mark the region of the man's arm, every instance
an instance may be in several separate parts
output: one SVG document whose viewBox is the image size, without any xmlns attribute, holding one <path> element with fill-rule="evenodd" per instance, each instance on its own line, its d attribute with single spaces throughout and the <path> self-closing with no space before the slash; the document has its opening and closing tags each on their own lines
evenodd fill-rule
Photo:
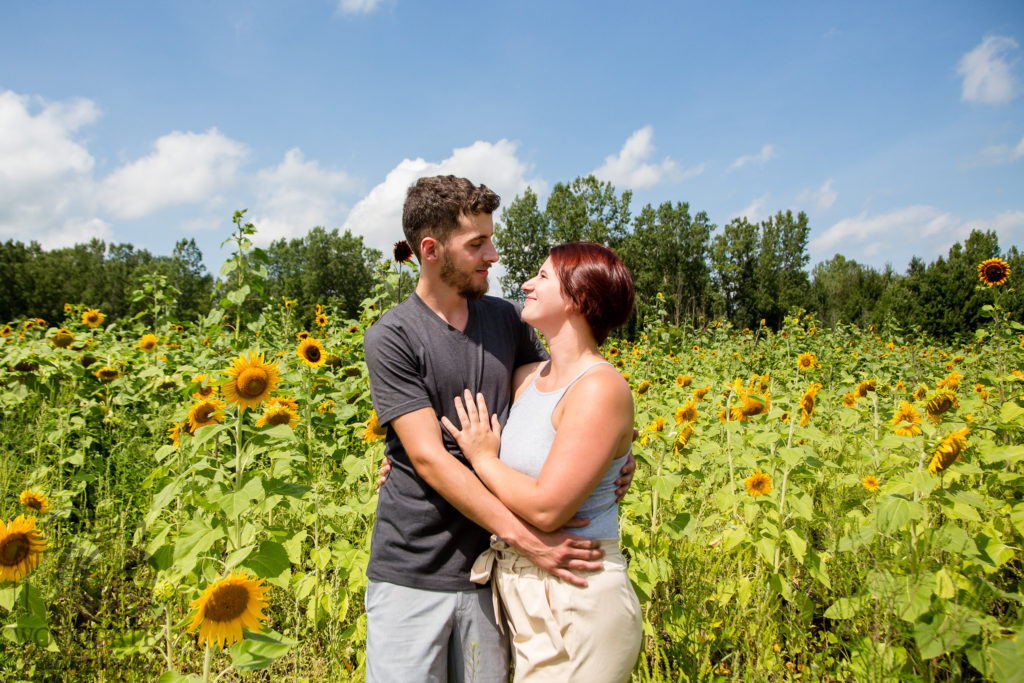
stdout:
<svg viewBox="0 0 1024 683">
<path fill-rule="evenodd" d="M 391 423 L 417 472 L 429 485 L 471 521 L 499 536 L 544 570 L 575 585 L 586 586 L 586 581 L 571 571 L 593 571 L 602 568 L 600 560 L 603 554 L 597 541 L 574 536 L 565 532 L 544 533 L 528 525 L 505 507 L 480 481 L 474 473 L 460 462 L 445 449 L 436 415 L 431 408 L 421 408 L 393 419 Z"/>
</svg>

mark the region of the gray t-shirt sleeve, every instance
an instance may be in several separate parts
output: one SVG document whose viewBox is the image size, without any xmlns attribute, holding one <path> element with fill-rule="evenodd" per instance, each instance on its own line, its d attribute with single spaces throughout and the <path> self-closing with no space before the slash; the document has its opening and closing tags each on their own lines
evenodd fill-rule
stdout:
<svg viewBox="0 0 1024 683">
<path fill-rule="evenodd" d="M 424 382 L 419 360 L 414 353 L 414 345 L 407 340 L 401 327 L 388 325 L 386 321 L 380 320 L 365 332 L 364 349 L 370 380 L 371 397 L 376 410 L 379 423 L 383 426 L 396 417 L 426 407 L 431 407 L 432 403 Z"/>
</svg>

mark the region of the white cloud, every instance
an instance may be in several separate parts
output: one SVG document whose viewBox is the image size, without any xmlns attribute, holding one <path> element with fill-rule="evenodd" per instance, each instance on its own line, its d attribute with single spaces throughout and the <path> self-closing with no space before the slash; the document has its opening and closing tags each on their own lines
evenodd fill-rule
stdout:
<svg viewBox="0 0 1024 683">
<path fill-rule="evenodd" d="M 140 218 L 166 206 L 207 201 L 236 182 L 240 165 L 248 154 L 246 146 L 223 135 L 215 127 L 204 133 L 184 132 L 175 131 L 156 140 L 154 151 L 147 156 L 123 166 L 113 172 L 103 180 L 99 197 L 104 207 L 118 218 Z"/>
<path fill-rule="evenodd" d="M 95 215 L 94 185 L 92 179 L 94 159 L 84 145 L 74 139 L 75 132 L 99 118 L 99 109 L 90 100 L 74 99 L 63 102 L 48 102 L 38 96 L 26 96 L 4 90 L 0 95 L 0 238 L 47 242 L 61 241 L 60 235 L 89 223 Z"/>
<path fill-rule="evenodd" d="M 478 141 L 467 147 L 454 149 L 451 156 L 439 162 L 429 162 L 421 158 L 403 160 L 388 173 L 384 181 L 376 186 L 354 206 L 347 218 L 343 228 L 363 236 L 367 245 L 389 253 L 393 243 L 403 238 L 401 222 L 402 209 L 407 189 L 420 177 L 451 174 L 465 177 L 478 184 L 483 183 L 500 195 L 505 206 L 529 186 L 540 195 L 547 191 L 547 183 L 540 179 L 526 177 L 531 171 L 527 164 L 516 157 L 516 143 L 503 139 L 495 143 Z"/>
<path fill-rule="evenodd" d="M 775 153 L 775 149 L 773 145 L 765 143 L 759 153 L 751 155 L 742 156 L 738 158 L 731 164 L 727 170 L 734 170 L 750 164 L 762 165 L 774 157 Z"/>
<path fill-rule="evenodd" d="M 634 132 L 626 141 L 618 154 L 607 156 L 603 165 L 592 172 L 598 179 L 610 182 L 614 185 L 632 188 L 641 188 L 650 187 L 667 180 L 681 180 L 697 175 L 703 171 L 704 167 L 700 166 L 680 172 L 676 163 L 667 157 L 658 164 L 646 163 L 654 152 L 653 137 L 653 128 L 648 125 Z"/>
<path fill-rule="evenodd" d="M 1010 163 L 1024 157 L 1024 138 L 1021 139 L 1014 148 L 1006 144 L 992 145 L 984 148 L 977 154 L 975 158 L 967 164 L 968 167 L 988 165 L 994 165 Z"/>
<path fill-rule="evenodd" d="M 975 48 L 963 56 L 958 64 L 957 73 L 963 77 L 962 94 L 962 101 L 1001 104 L 1011 101 L 1016 95 L 1018 90 L 1016 80 L 1012 72 L 1012 64 L 1003 56 L 1019 46 L 1013 38 L 1001 36 L 988 36 Z"/>
<path fill-rule="evenodd" d="M 990 218 L 965 218 L 929 205 L 916 205 L 896 209 L 880 214 L 870 215 L 865 212 L 858 216 L 841 220 L 820 235 L 811 240 L 808 246 L 813 261 L 830 258 L 838 252 L 850 258 L 874 260 L 880 254 L 890 263 L 916 255 L 927 260 L 946 254 L 952 245 L 967 238 L 974 229 L 995 231 L 1003 248 L 1018 243 L 1024 238 L 1024 211 L 1018 210 L 1002 212 Z"/>
<path fill-rule="evenodd" d="M 750 205 L 738 213 L 736 217 L 745 217 L 749 222 L 754 223 L 758 222 L 766 217 L 764 210 L 768 200 L 770 192 L 765 194 L 753 200 Z"/>
<path fill-rule="evenodd" d="M 290 149 L 277 167 L 259 170 L 256 177 L 257 200 L 251 219 L 258 229 L 257 242 L 267 244 L 276 239 L 297 237 L 305 234 L 317 225 L 330 229 L 338 226 L 347 208 L 338 195 L 354 192 L 359 184 L 350 175 L 342 171 L 322 169 L 317 161 L 306 161 L 300 149 Z"/>
<path fill-rule="evenodd" d="M 382 0 L 339 0 L 338 9 L 341 13 L 348 14 L 365 14 L 373 12 L 382 4 Z"/>
<path fill-rule="evenodd" d="M 837 198 L 837 193 L 832 187 L 834 179 L 829 178 L 818 190 L 805 190 L 797 196 L 797 201 L 802 202 L 813 202 L 819 211 L 826 211 L 833 206 Z"/>
<path fill-rule="evenodd" d="M 36 238 L 44 249 L 49 250 L 73 246 L 77 244 L 87 243 L 94 238 L 110 242 L 114 242 L 114 235 L 111 225 L 102 219 L 96 218 L 89 219 L 69 218 L 63 225 L 43 233 Z"/>
</svg>

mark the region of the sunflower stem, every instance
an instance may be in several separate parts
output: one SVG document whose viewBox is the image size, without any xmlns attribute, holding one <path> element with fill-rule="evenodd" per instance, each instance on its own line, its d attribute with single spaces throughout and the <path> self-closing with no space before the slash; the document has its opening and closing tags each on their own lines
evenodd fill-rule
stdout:
<svg viewBox="0 0 1024 683">
<path fill-rule="evenodd" d="M 235 427 L 236 460 L 235 464 L 236 470 L 235 485 L 234 489 L 236 493 L 241 489 L 242 475 L 244 470 L 242 434 L 242 424 L 245 408 L 240 404 Z M 235 529 L 235 548 L 241 548 L 241 526 L 240 515 L 236 513 L 234 521 Z"/>
<path fill-rule="evenodd" d="M 165 605 L 165 646 L 166 650 L 165 655 L 166 663 L 169 670 L 173 670 L 174 668 L 172 653 L 172 642 L 171 619 L 169 605 Z"/>
<path fill-rule="evenodd" d="M 210 669 L 211 667 L 212 651 L 208 640 L 205 649 L 202 679 L 204 683 L 209 683 L 210 679 Z"/>
<path fill-rule="evenodd" d="M 731 445 L 731 432 L 726 424 L 726 436 L 727 452 L 729 461 L 730 481 L 731 490 L 736 493 L 735 470 L 733 456 Z M 727 396 L 726 402 L 725 413 L 726 423 L 730 422 L 731 416 L 731 412 L 732 390 Z M 733 515 L 735 518 L 738 514 L 738 499 L 734 495 L 733 508 Z"/>
</svg>

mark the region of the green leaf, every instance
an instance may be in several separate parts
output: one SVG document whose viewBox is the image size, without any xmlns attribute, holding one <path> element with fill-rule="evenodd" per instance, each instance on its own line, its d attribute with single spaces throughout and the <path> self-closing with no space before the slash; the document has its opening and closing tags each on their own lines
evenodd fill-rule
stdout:
<svg viewBox="0 0 1024 683">
<path fill-rule="evenodd" d="M 202 680 L 199 676 L 191 674 L 187 675 L 179 673 L 175 671 L 165 671 L 156 681 L 156 683 L 198 683 Z"/>
<path fill-rule="evenodd" d="M 840 598 L 834 603 L 824 612 L 824 616 L 830 619 L 837 620 L 852 619 L 862 607 L 865 601 L 863 596 L 848 598 Z"/>
<path fill-rule="evenodd" d="M 935 582 L 934 595 L 943 599 L 952 599 L 956 594 L 956 587 L 946 568 L 942 567 L 935 575 Z"/>
<path fill-rule="evenodd" d="M 247 558 L 251 554 L 255 547 L 254 545 L 247 545 L 234 551 L 228 555 L 225 561 L 225 569 L 231 569 Z"/>
<path fill-rule="evenodd" d="M 807 550 L 807 542 L 796 530 L 790 529 L 786 529 L 785 534 L 795 558 L 799 563 L 803 564 L 805 555 Z"/>
<path fill-rule="evenodd" d="M 241 566 L 250 570 L 260 577 L 265 579 L 269 583 L 287 589 L 290 577 L 290 568 L 291 564 L 286 550 L 280 543 L 273 541 L 264 541 L 257 552 L 250 555 L 242 562 Z"/>
<path fill-rule="evenodd" d="M 9 612 L 12 610 L 16 602 L 19 586 L 17 583 L 9 586 L 0 586 L 0 607 Z"/>
<path fill-rule="evenodd" d="M 691 524 L 694 520 L 689 513 L 681 512 L 665 524 L 665 528 L 670 538 L 674 540 L 678 540 L 684 536 L 688 536 L 692 537 L 697 528 L 695 522 L 691 529 Z"/>
<path fill-rule="evenodd" d="M 1024 406 L 1021 406 L 1019 400 L 1010 400 L 1003 404 L 1000 410 L 1000 420 L 1004 423 L 1011 423 L 1017 420 L 1022 416 L 1024 416 Z"/>
<path fill-rule="evenodd" d="M 877 511 L 879 529 L 885 533 L 894 534 L 904 529 L 911 520 L 921 519 L 923 515 L 923 507 L 921 503 L 894 496 L 887 496 L 881 498 L 878 504 Z"/>
<path fill-rule="evenodd" d="M 926 614 L 914 625 L 914 637 L 922 659 L 932 659 L 945 653 L 955 650 L 964 645 L 969 637 L 977 634 L 980 630 L 980 624 L 970 616 L 966 607 L 961 606 L 959 613 L 955 614 Z"/>
<path fill-rule="evenodd" d="M 238 261 L 235 259 L 229 259 L 221 266 L 220 271 L 220 276 L 225 277 L 237 269 L 238 265 Z"/>
</svg>

